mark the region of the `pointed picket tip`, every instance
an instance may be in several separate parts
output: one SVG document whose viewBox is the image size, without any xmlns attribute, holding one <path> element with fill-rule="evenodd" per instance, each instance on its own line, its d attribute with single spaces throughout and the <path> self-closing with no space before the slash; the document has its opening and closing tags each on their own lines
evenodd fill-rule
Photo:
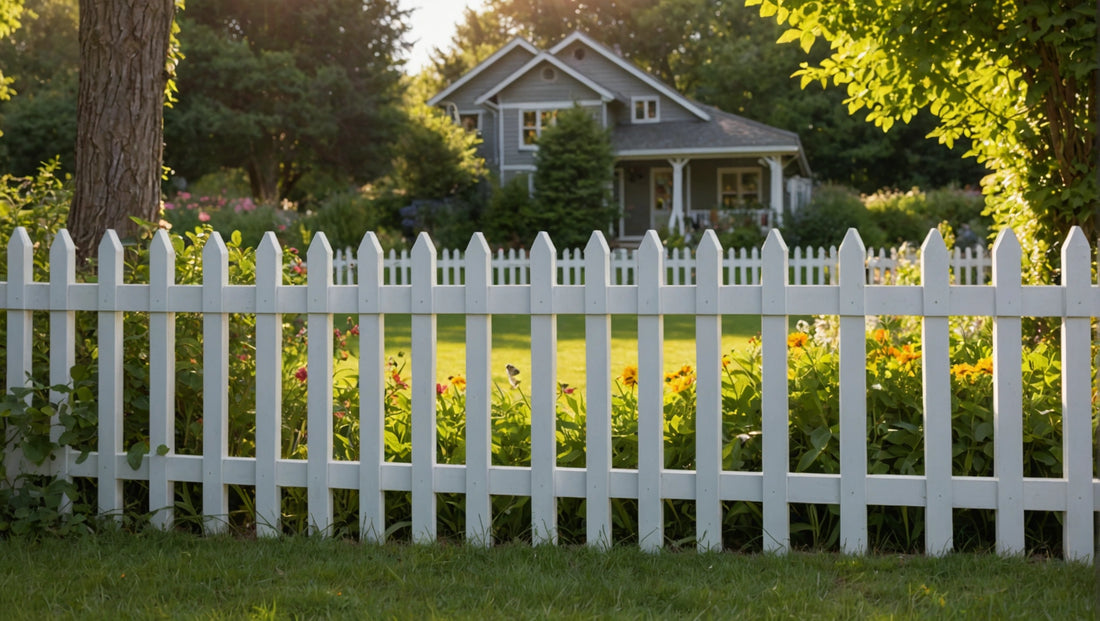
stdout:
<svg viewBox="0 0 1100 621">
<path fill-rule="evenodd" d="M 98 247 L 100 258 L 106 254 L 122 253 L 123 247 L 117 234 L 113 229 L 108 229 L 105 233 Z"/>
<path fill-rule="evenodd" d="M 597 230 L 592 233 L 589 241 L 584 250 L 586 258 L 591 254 L 608 255 L 610 254 L 610 249 L 602 232 Z"/>
<path fill-rule="evenodd" d="M 430 254 L 434 259 L 436 255 L 436 249 L 429 235 L 425 232 L 421 232 L 417 237 L 417 239 L 412 249 L 413 256 L 418 256 L 426 254 Z"/>
<path fill-rule="evenodd" d="M 1069 265 L 1066 259 L 1067 255 L 1078 255 L 1083 254 L 1087 257 L 1091 252 L 1088 240 L 1080 226 L 1072 226 L 1062 247 L 1063 265 L 1063 269 Z M 1085 264 L 1089 264 L 1086 259 Z"/>
<path fill-rule="evenodd" d="M 149 251 L 150 283 L 163 287 L 167 285 L 169 280 L 174 279 L 175 269 L 175 251 L 167 231 L 160 228 L 154 235 L 150 243 Z"/>
<path fill-rule="evenodd" d="M 862 259 L 866 252 L 864 243 L 856 228 L 849 228 L 840 246 L 839 251 L 841 254 L 850 253 L 858 251 Z"/>
<path fill-rule="evenodd" d="M 1086 236 L 1080 226 L 1072 226 L 1061 250 L 1062 284 L 1067 287 L 1072 286 L 1086 289 L 1092 286 L 1091 256 L 1091 249 Z"/>
<path fill-rule="evenodd" d="M 491 257 L 491 250 L 482 232 L 475 232 L 471 237 L 471 239 L 466 249 L 467 260 L 474 258 L 482 258 L 487 259 Z"/>
<path fill-rule="evenodd" d="M 56 235 L 51 246 L 50 253 L 51 271 L 59 261 L 65 261 L 67 256 L 73 255 L 75 264 L 75 254 L 76 248 L 69 233 L 66 229 L 60 229 Z"/>
<path fill-rule="evenodd" d="M 332 260 L 332 248 L 323 232 L 317 232 L 314 236 L 307 251 L 307 263 L 323 262 Z"/>
<path fill-rule="evenodd" d="M 1021 246 L 1013 230 L 1009 228 L 1004 228 L 999 231 L 993 245 L 993 253 L 994 257 L 1001 253 L 1014 253 L 1018 256 L 1021 256 Z"/>
<path fill-rule="evenodd" d="M 778 245 L 783 253 L 787 256 L 789 249 L 779 229 L 772 228 L 769 232 L 762 247 L 766 251 L 771 246 Z"/>
<path fill-rule="evenodd" d="M 549 234 L 545 231 L 540 231 L 536 237 L 533 245 L 531 249 L 531 253 L 532 259 L 537 256 L 544 258 L 548 255 L 551 259 L 556 258 L 556 249 Z"/>
<path fill-rule="evenodd" d="M 950 254 L 946 246 L 944 238 L 938 229 L 931 228 L 920 248 L 920 264 L 922 283 L 927 283 L 929 278 L 940 278 L 941 271 L 945 279 L 949 272 L 949 262 Z"/>
<path fill-rule="evenodd" d="M 664 253 L 664 247 L 657 232 L 651 229 L 647 230 L 639 246 L 639 252 L 652 252 L 656 251 L 663 255 Z"/>
<path fill-rule="evenodd" d="M 942 253 L 945 258 L 948 254 L 944 239 L 940 231 L 932 227 L 920 247 L 921 254 L 924 255 L 932 253 L 938 254 Z"/>
<path fill-rule="evenodd" d="M 779 230 L 773 228 L 768 234 L 766 239 L 761 249 L 761 254 L 764 256 L 765 266 L 781 261 L 785 264 L 789 261 L 789 249 Z"/>
<path fill-rule="evenodd" d="M 257 248 L 257 256 L 260 261 L 270 260 L 269 261 L 281 263 L 283 254 L 283 249 L 275 233 L 268 231 L 263 236 L 260 243 Z"/>
<path fill-rule="evenodd" d="M 204 246 L 203 253 L 203 258 L 204 262 L 211 260 L 219 260 L 224 257 L 227 259 L 228 255 L 226 246 L 219 232 L 213 230 Z"/>
<path fill-rule="evenodd" d="M 713 229 L 706 229 L 703 234 L 696 249 L 697 260 L 712 260 L 716 256 L 720 258 L 722 252 L 721 245 L 716 234 Z"/>
<path fill-rule="evenodd" d="M 33 280 L 33 245 L 25 228 L 17 227 L 13 232 L 8 245 L 8 271 L 7 280 L 13 284 L 22 282 L 27 284 Z"/>
</svg>

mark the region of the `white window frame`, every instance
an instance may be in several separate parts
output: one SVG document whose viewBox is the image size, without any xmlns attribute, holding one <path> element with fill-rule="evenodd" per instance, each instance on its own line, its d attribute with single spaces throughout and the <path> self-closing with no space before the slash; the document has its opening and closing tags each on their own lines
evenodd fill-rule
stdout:
<svg viewBox="0 0 1100 621">
<path fill-rule="evenodd" d="M 522 108 L 518 110 L 519 140 L 518 148 L 522 151 L 538 151 L 537 142 L 546 126 L 543 122 L 543 116 L 549 114 L 551 125 L 555 122 L 559 108 Z M 535 143 L 531 144 L 525 144 L 525 132 L 532 127 L 525 124 L 525 115 L 528 113 L 535 113 L 535 124 L 533 128 L 535 131 Z"/>
<path fill-rule="evenodd" d="M 462 116 L 472 116 L 476 118 L 476 127 L 474 127 L 472 131 L 478 132 L 482 132 L 483 116 L 483 111 L 479 110 L 466 110 L 468 111 L 459 110 L 458 113 L 457 124 L 461 127 L 465 128 L 462 122 Z"/>
<path fill-rule="evenodd" d="M 633 124 L 655 123 L 660 122 L 660 98 L 657 96 L 636 96 L 631 98 L 631 118 Z M 638 103 L 643 105 L 643 118 L 639 118 L 637 112 Z M 650 103 L 652 105 L 653 116 L 649 114 L 650 108 Z"/>
<path fill-rule="evenodd" d="M 717 169 L 717 192 L 716 196 L 718 209 L 729 208 L 735 209 L 747 207 L 745 204 L 725 205 L 723 198 L 725 193 L 723 187 L 723 176 L 731 174 L 736 175 L 736 187 L 730 194 L 734 195 L 738 201 L 743 203 L 746 198 L 754 198 L 759 204 L 763 204 L 762 198 L 763 186 L 763 169 L 759 167 L 727 167 Z M 757 179 L 755 197 L 743 190 L 743 178 L 746 173 L 755 174 Z"/>
</svg>

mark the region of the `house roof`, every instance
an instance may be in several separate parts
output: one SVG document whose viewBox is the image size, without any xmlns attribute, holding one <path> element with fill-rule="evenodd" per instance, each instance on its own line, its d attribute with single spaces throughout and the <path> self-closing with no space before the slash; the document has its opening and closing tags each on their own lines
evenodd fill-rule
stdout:
<svg viewBox="0 0 1100 621">
<path fill-rule="evenodd" d="M 683 121 L 643 124 L 625 124 L 614 127 L 612 134 L 612 148 L 618 157 L 667 157 L 671 155 L 698 156 L 727 156 L 732 153 L 743 153 L 747 155 L 785 154 L 796 155 L 804 172 L 810 173 L 803 154 L 800 139 L 796 133 L 769 126 L 716 108 L 695 103 L 700 108 L 706 110 L 710 118 L 710 122 Z"/>
<path fill-rule="evenodd" d="M 603 101 L 611 101 L 617 99 L 616 94 L 598 84 L 549 53 L 543 52 L 538 55 L 512 74 L 494 86 L 490 90 L 479 96 L 475 103 L 481 105 L 544 62 L 552 64 L 559 70 L 581 83 L 599 95 Z"/>
<path fill-rule="evenodd" d="M 674 89 L 642 70 L 632 63 L 583 33 L 576 31 L 550 49 L 550 54 L 556 54 L 576 41 L 580 41 L 618 66 L 623 70 L 646 83 L 651 87 L 683 107 L 701 120 L 706 121 L 711 120 L 707 112 L 702 107 L 688 99 Z"/>
<path fill-rule="evenodd" d="M 429 106 L 436 106 L 448 96 L 480 74 L 516 48 L 521 48 L 527 51 L 533 56 L 539 55 L 540 51 L 532 44 L 521 37 L 516 37 L 511 41 L 476 66 L 442 91 L 427 101 Z"/>
</svg>

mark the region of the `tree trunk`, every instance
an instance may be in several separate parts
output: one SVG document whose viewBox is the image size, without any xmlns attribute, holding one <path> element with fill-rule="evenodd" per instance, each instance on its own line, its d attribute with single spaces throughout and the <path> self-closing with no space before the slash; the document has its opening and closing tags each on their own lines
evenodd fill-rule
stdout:
<svg viewBox="0 0 1100 621">
<path fill-rule="evenodd" d="M 81 257 L 92 257 L 106 229 L 115 229 L 121 237 L 131 236 L 137 231 L 130 216 L 155 221 L 160 207 L 163 148 L 163 108 L 167 76 L 166 61 L 174 9 L 174 0 L 79 0 L 80 64 L 74 198 L 68 221 L 68 228 Z"/>
</svg>

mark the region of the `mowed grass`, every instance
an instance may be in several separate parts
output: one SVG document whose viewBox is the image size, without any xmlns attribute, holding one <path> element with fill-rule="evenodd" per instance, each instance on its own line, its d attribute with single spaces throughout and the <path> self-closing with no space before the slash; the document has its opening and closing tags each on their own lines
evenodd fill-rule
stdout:
<svg viewBox="0 0 1100 621">
<path fill-rule="evenodd" d="M 899 556 L 846 557 L 830 553 L 795 553 L 785 556 L 681 552 L 643 553 L 629 546 L 603 551 L 574 547 L 529 547 L 517 544 L 485 549 L 456 545 L 368 545 L 336 540 L 289 538 L 256 541 L 224 537 L 201 538 L 179 533 L 152 532 L 138 535 L 111 533 L 74 539 L 31 542 L 15 539 L 0 540 L 0 608 L 5 619 L 411 619 L 621 618 L 626 619 L 1091 619 L 1095 611 L 1094 568 L 1055 560 L 1006 559 L 985 555 L 954 555 L 941 559 Z"/>
<path fill-rule="evenodd" d="M 531 345 L 530 317 L 526 315 L 493 315 L 492 320 L 493 329 L 492 350 L 492 380 L 505 389 L 508 385 L 505 365 L 510 364 L 520 370 L 521 386 L 526 390 L 530 385 Z M 580 315 L 559 315 L 558 320 L 558 381 L 582 390 L 586 385 L 585 317 Z M 444 384 L 451 375 L 466 375 L 465 344 L 465 315 L 439 315 L 437 321 L 437 381 Z M 664 323 L 664 367 L 667 373 L 676 370 L 685 364 L 696 365 L 695 316 L 666 316 Z M 637 317 L 612 316 L 611 369 L 613 377 L 619 375 L 626 365 L 638 365 Z M 385 354 L 406 363 L 410 360 L 411 344 L 411 317 L 407 315 L 386 315 L 385 322 Z M 725 316 L 723 320 L 722 352 L 746 347 L 750 338 L 759 334 L 761 324 L 758 316 Z"/>
</svg>

